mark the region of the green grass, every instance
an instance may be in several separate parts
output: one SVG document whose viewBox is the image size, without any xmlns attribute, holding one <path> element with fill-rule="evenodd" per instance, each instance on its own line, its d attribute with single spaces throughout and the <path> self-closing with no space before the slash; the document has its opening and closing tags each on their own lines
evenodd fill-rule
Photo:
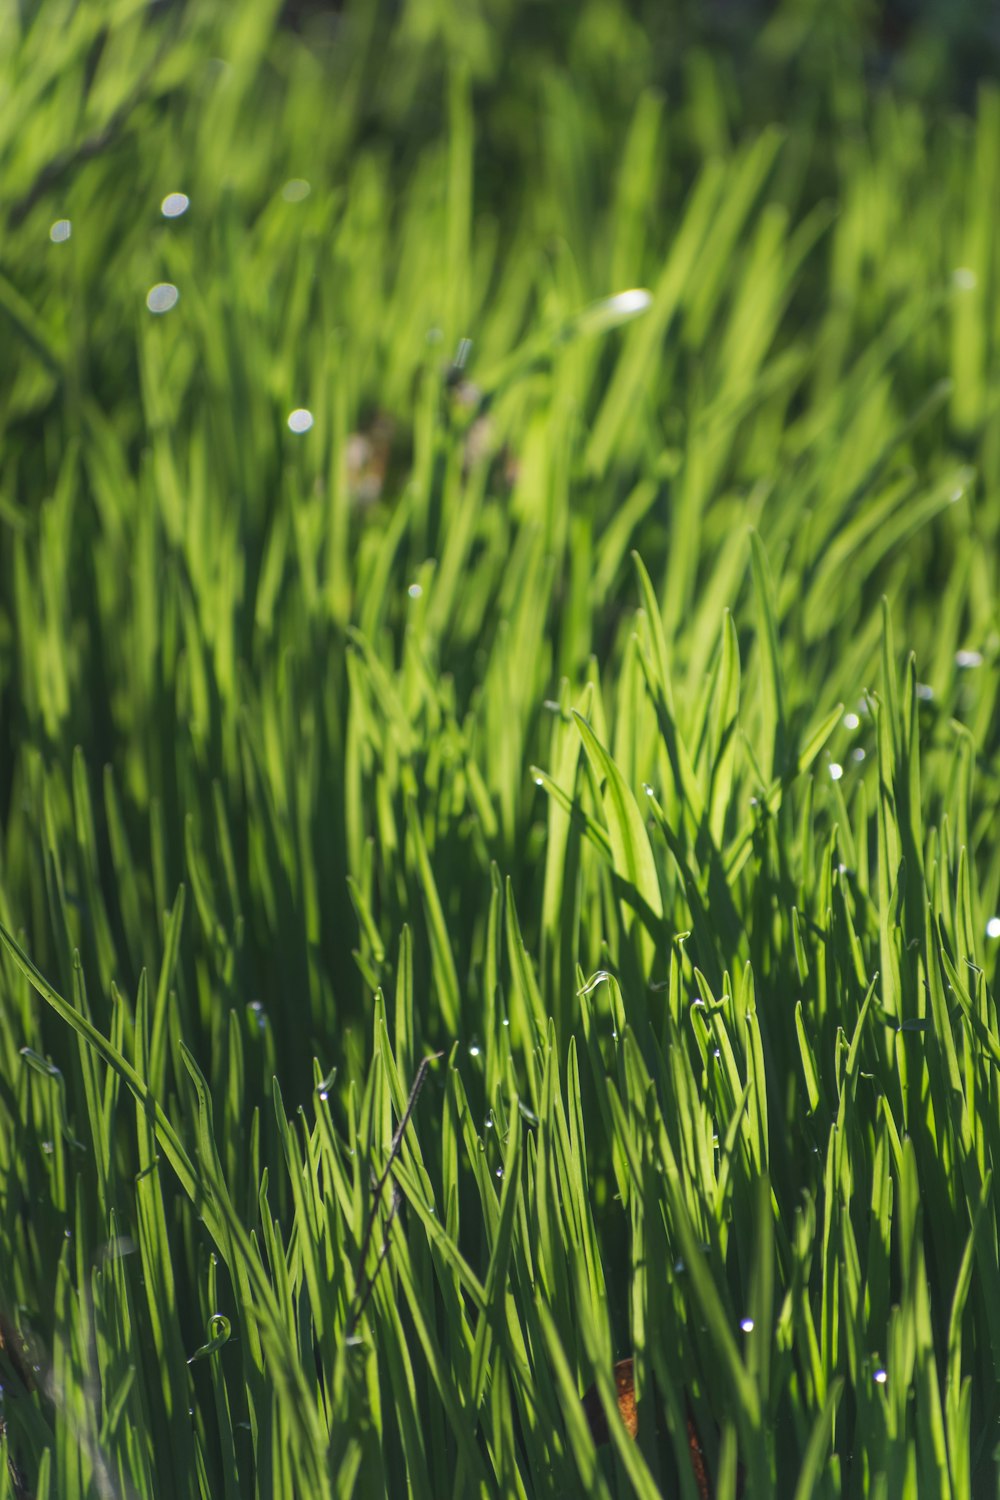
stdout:
<svg viewBox="0 0 1000 1500">
<path fill-rule="evenodd" d="M 890 69 L 850 7 L 788 4 L 728 42 L 681 12 L 618 4 L 360 4 L 289 27 L 273 0 L 143 7 L 130 0 L 41 0 L 0 18 L 0 1251 L 2 1496 L 699 1496 L 686 1449 L 693 1418 L 715 1496 L 992 1496 L 1000 1478 L 1000 1021 L 999 1012 L 1000 822 L 1000 92 L 984 86 L 960 113 L 946 54 L 920 33 Z M 638 1441 L 616 1420 L 612 1363 L 635 1357 Z M 595 1381 L 613 1440 L 596 1451 L 579 1397 Z M 180 296 L 160 315 L 145 300 L 162 283 Z M 171 191 L 191 199 L 179 218 L 160 212 Z"/>
</svg>

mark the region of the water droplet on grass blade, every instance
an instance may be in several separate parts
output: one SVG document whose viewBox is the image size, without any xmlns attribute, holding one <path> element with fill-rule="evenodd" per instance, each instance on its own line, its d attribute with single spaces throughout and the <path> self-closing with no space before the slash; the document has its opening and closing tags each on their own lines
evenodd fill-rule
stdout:
<svg viewBox="0 0 1000 1500">
<path fill-rule="evenodd" d="M 740 1322 L 739 1327 L 742 1332 L 748 1333 L 754 1330 L 754 1320 L 749 1317 L 744 1317 Z"/>
<path fill-rule="evenodd" d="M 652 303 L 652 293 L 644 288 L 634 288 L 623 291 L 608 298 L 596 301 L 583 310 L 575 321 L 574 332 L 585 335 L 592 335 L 608 331 L 631 321 L 645 312 Z"/>
<path fill-rule="evenodd" d="M 164 197 L 161 203 L 161 212 L 164 217 L 172 219 L 182 216 L 190 206 L 190 198 L 182 192 L 171 192 Z"/>
<path fill-rule="evenodd" d="M 844 714 L 842 721 L 845 727 L 852 730 L 858 728 L 860 723 L 860 719 L 858 714 L 854 712 L 849 712 Z"/>
<path fill-rule="evenodd" d="M 148 310 L 155 314 L 163 314 L 174 308 L 179 300 L 179 292 L 177 287 L 170 283 L 159 283 L 150 288 L 146 298 L 146 303 Z"/>
<path fill-rule="evenodd" d="M 994 915 L 987 920 L 986 929 L 986 934 L 988 938 L 995 939 L 1000 938 L 1000 916 Z"/>
<path fill-rule="evenodd" d="M 955 662 L 958 667 L 965 670 L 977 668 L 982 665 L 983 659 L 981 652 L 970 650 L 959 650 L 955 655 Z"/>
<path fill-rule="evenodd" d="M 315 1091 L 321 1101 L 325 1101 L 329 1098 L 329 1094 L 333 1087 L 337 1072 L 336 1066 L 315 1087 Z"/>
<path fill-rule="evenodd" d="M 832 761 L 828 768 L 831 779 L 838 782 L 843 776 L 843 767 L 838 763 Z"/>
<path fill-rule="evenodd" d="M 281 189 L 281 195 L 284 201 L 291 203 L 301 201 L 308 197 L 311 191 L 311 185 L 308 180 L 300 178 L 294 178 L 287 181 Z"/>
<path fill-rule="evenodd" d="M 888 1379 L 887 1372 L 884 1368 L 880 1367 L 874 1371 L 873 1376 L 874 1383 L 881 1385 L 885 1385 Z"/>
<path fill-rule="evenodd" d="M 598 970 L 594 974 L 577 993 L 582 996 L 590 993 L 601 983 L 608 980 L 612 977 L 608 971 L 602 970 Z"/>
<path fill-rule="evenodd" d="M 293 433 L 301 434 L 310 430 L 314 423 L 313 414 L 306 408 L 297 408 L 290 413 L 287 420 L 288 427 Z"/>
<path fill-rule="evenodd" d="M 52 224 L 49 231 L 49 238 L 54 243 L 64 243 L 71 238 L 72 230 L 72 225 L 70 219 L 59 219 Z"/>
<path fill-rule="evenodd" d="M 652 302 L 652 293 L 644 288 L 628 289 L 612 297 L 607 304 L 608 310 L 621 317 L 634 317 L 647 310 Z"/>
</svg>

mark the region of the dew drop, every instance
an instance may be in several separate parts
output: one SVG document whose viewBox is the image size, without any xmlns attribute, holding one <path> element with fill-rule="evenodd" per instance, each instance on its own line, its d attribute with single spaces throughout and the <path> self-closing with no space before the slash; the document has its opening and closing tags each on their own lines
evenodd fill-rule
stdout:
<svg viewBox="0 0 1000 1500">
<path fill-rule="evenodd" d="M 163 314 L 174 308 L 179 300 L 179 292 L 177 287 L 170 283 L 159 283 L 151 287 L 146 297 L 146 303 L 148 310 L 155 314 Z"/>
<path fill-rule="evenodd" d="M 49 232 L 49 238 L 54 243 L 64 243 L 71 238 L 72 230 L 72 225 L 70 219 L 58 219 L 51 226 Z"/>
<path fill-rule="evenodd" d="M 952 274 L 952 281 L 957 290 L 970 291 L 976 288 L 978 279 L 975 271 L 968 267 L 957 267 Z"/>
<path fill-rule="evenodd" d="M 182 216 L 190 206 L 190 198 L 182 192 L 171 192 L 164 197 L 161 203 L 161 212 L 164 217 L 172 219 Z"/>
<path fill-rule="evenodd" d="M 957 666 L 961 669 L 971 669 L 976 668 L 982 665 L 983 659 L 982 654 L 977 651 L 971 650 L 961 650 L 955 653 L 955 661 Z"/>
<path fill-rule="evenodd" d="M 860 724 L 860 719 L 858 714 L 852 711 L 844 714 L 842 722 L 845 727 L 852 730 L 857 729 Z"/>
<path fill-rule="evenodd" d="M 986 925 L 986 934 L 988 938 L 995 939 L 1000 938 L 1000 916 L 994 915 L 989 918 Z"/>
<path fill-rule="evenodd" d="M 298 434 L 304 433 L 310 430 L 314 423 L 313 414 L 306 408 L 297 408 L 290 413 L 287 419 L 287 425 L 292 432 Z"/>
<path fill-rule="evenodd" d="M 407 592 L 409 597 L 414 600 L 422 597 L 423 591 L 422 586 L 418 583 L 414 583 L 408 586 Z"/>
<path fill-rule="evenodd" d="M 742 1332 L 748 1333 L 754 1330 L 754 1320 L 749 1317 L 744 1317 L 740 1322 L 739 1327 Z"/>
<path fill-rule="evenodd" d="M 611 978 L 610 972 L 603 970 L 597 970 L 586 983 L 577 993 L 582 996 L 590 993 L 597 988 L 599 984 Z"/>
<path fill-rule="evenodd" d="M 934 697 L 934 693 L 933 688 L 927 683 L 917 682 L 915 686 L 915 693 L 917 698 L 922 701 L 932 701 Z"/>
<path fill-rule="evenodd" d="M 873 1379 L 876 1384 L 885 1385 L 888 1379 L 887 1372 L 884 1368 L 880 1367 L 873 1372 Z"/>
<path fill-rule="evenodd" d="M 857 763 L 862 762 L 866 757 L 866 751 L 861 747 L 857 747 L 851 751 L 851 759 Z"/>
<path fill-rule="evenodd" d="M 622 292 L 609 299 L 607 304 L 608 310 L 620 316 L 635 316 L 644 311 L 652 304 L 652 293 L 645 288 L 634 288 Z"/>
<path fill-rule="evenodd" d="M 468 1052 L 469 1056 L 474 1058 L 481 1055 L 481 1048 L 475 1044 L 469 1045 Z"/>
<path fill-rule="evenodd" d="M 842 765 L 836 762 L 831 762 L 828 769 L 830 777 L 834 781 L 839 781 L 843 775 L 843 769 Z"/>
<path fill-rule="evenodd" d="M 300 178 L 294 178 L 287 181 L 281 189 L 281 195 L 285 202 L 301 202 L 311 193 L 311 185 L 308 180 Z"/>
</svg>

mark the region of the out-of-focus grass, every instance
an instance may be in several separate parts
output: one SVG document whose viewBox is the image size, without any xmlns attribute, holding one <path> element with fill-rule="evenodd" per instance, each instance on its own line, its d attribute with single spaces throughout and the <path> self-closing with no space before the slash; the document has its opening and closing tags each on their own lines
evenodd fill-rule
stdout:
<svg viewBox="0 0 1000 1500">
<path fill-rule="evenodd" d="M 920 48 L 899 60 L 900 87 L 872 88 L 873 53 L 848 13 L 782 6 L 745 49 L 677 48 L 682 10 L 643 24 L 625 6 L 357 6 L 289 28 L 263 0 L 232 8 L 48 1 L 0 21 L 0 1008 L 0 1267 L 8 1489 L 41 1495 L 698 1494 L 686 1452 L 691 1415 L 715 1494 L 845 1495 L 993 1493 L 1000 1279 L 992 1172 L 1000 1122 L 996 914 L 1000 909 L 997 575 L 1000 478 L 1000 95 L 985 87 L 966 116 L 906 89 Z M 640 1434 L 596 1453 L 577 1397 L 591 1382 L 613 1408 L 612 1361 L 634 1355 Z M 406 1118 L 422 1059 L 440 1052 Z"/>
</svg>

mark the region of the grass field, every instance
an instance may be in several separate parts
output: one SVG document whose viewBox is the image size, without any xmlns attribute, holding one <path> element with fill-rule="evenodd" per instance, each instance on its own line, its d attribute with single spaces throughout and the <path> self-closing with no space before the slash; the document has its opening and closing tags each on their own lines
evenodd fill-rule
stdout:
<svg viewBox="0 0 1000 1500">
<path fill-rule="evenodd" d="M 37 0 L 0 20 L 0 1497 L 644 1496 L 921 1497 L 996 1495 L 1000 1475 L 1000 630 L 1000 90 L 975 80 L 1000 50 L 987 6 L 892 45 L 850 5 L 793 1 L 753 16 L 610 1 L 422 0 L 280 14 L 276 1 Z M 618 1420 L 613 1364 L 633 1359 L 638 1437 Z"/>
</svg>

